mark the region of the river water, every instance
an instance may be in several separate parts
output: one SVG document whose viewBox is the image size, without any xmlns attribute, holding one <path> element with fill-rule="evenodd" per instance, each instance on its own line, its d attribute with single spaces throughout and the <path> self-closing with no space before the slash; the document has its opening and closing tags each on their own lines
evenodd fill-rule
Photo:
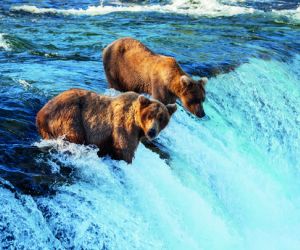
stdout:
<svg viewBox="0 0 300 250">
<path fill-rule="evenodd" d="M 300 249 L 300 35 L 300 1 L 223 0 L 115 1 L 72 0 L 66 3 L 48 0 L 2 0 L 0 7 L 0 230 L 0 249 L 7 249 L 234 249 Z M 208 76 L 207 97 L 204 107 L 208 116 L 201 120 L 190 115 L 178 104 L 178 110 L 167 127 L 151 147 L 139 144 L 132 166 L 106 158 L 99 159 L 95 148 L 67 143 L 62 140 L 43 141 L 36 132 L 35 117 L 38 110 L 52 97 L 69 88 L 78 87 L 108 94 L 115 94 L 113 90 L 108 90 L 101 58 L 102 49 L 114 40 L 127 35 L 139 39 L 156 52 L 175 57 L 186 72 L 195 77 Z"/>
</svg>

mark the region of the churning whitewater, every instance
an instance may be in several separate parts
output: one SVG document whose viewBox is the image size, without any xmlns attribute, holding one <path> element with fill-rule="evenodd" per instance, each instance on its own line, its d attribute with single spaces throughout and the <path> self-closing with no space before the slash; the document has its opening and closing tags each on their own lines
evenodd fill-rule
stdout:
<svg viewBox="0 0 300 250">
<path fill-rule="evenodd" d="M 157 4 L 147 5 L 143 5 L 120 3 L 116 3 L 108 6 L 102 4 L 99 6 L 90 6 L 85 9 L 73 9 L 75 8 L 67 9 L 43 8 L 39 8 L 35 6 L 29 5 L 25 5 L 13 6 L 11 9 L 15 11 L 23 11 L 31 13 L 40 14 L 50 13 L 54 14 L 73 15 L 102 15 L 114 12 L 148 12 L 155 11 L 153 12 L 172 13 L 190 15 L 228 16 L 233 15 L 245 13 L 249 13 L 253 12 L 253 8 L 248 8 L 236 6 L 225 5 L 220 3 L 215 0 L 201 0 L 191 2 L 186 0 L 175 0 L 170 2 L 163 5 Z"/>
<path fill-rule="evenodd" d="M 146 1 L 132 4 L 89 1 L 71 1 L 65 6 L 47 1 L 5 1 L 0 9 L 0 216 L 0 249 L 7 249 L 233 249 L 300 249 L 300 243 L 300 128 L 300 34 L 298 22 L 299 6 L 279 5 L 265 6 L 256 1 Z M 35 129 L 35 114 L 48 100 L 62 91 L 76 86 L 115 96 L 116 91 L 108 89 L 102 65 L 101 52 L 106 45 L 121 36 L 131 36 L 141 40 L 155 51 L 175 57 L 186 71 L 196 78 L 203 76 L 209 77 L 204 108 L 208 116 L 204 119 L 199 119 L 187 113 L 180 104 L 170 123 L 151 147 L 140 144 L 132 165 L 112 160 L 108 157 L 99 158 L 95 147 L 68 143 L 62 138 L 55 140 L 41 140 Z"/>
</svg>

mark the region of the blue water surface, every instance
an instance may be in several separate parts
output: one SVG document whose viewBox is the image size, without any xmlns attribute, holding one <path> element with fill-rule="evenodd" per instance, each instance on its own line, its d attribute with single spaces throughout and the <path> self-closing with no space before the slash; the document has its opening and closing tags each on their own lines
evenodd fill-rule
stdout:
<svg viewBox="0 0 300 250">
<path fill-rule="evenodd" d="M 237 1 L 232 0 L 108 1 L 84 0 L 75 1 L 29 0 L 2 0 L 0 7 L 0 229 L 0 249 L 242 249 L 300 249 L 300 24 L 300 1 L 259 1 L 255 0 Z M 112 90 L 108 90 L 102 63 L 102 50 L 114 40 L 128 35 L 140 40 L 155 52 L 175 57 L 184 70 L 195 78 L 208 76 L 207 99 L 204 105 L 208 117 L 201 120 L 190 115 L 178 103 L 178 110 L 167 127 L 153 145 L 139 145 L 132 165 L 98 157 L 96 148 L 68 143 L 60 139 L 51 141 L 41 140 L 35 128 L 35 114 L 50 98 L 67 89 L 77 87 L 107 94 L 117 94 Z"/>
</svg>

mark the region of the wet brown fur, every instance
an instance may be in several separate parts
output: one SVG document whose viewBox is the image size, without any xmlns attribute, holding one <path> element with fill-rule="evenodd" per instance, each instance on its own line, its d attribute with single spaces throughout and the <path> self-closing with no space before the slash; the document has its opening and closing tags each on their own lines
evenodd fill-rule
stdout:
<svg viewBox="0 0 300 250">
<path fill-rule="evenodd" d="M 113 159 L 122 160 L 131 163 L 136 149 L 141 138 L 144 136 L 153 139 L 148 136 L 150 128 L 155 131 L 154 137 L 168 124 L 170 117 L 176 110 L 176 105 L 165 105 L 157 101 L 148 99 L 133 92 L 128 92 L 115 97 L 111 97 L 97 94 L 97 93 L 81 89 L 71 89 L 60 94 L 48 102 L 37 114 L 36 123 L 39 132 L 44 139 L 50 139 L 64 136 L 68 141 L 79 144 L 93 144 L 99 147 L 99 156 L 110 155 Z"/>
<path fill-rule="evenodd" d="M 165 104 L 174 103 L 178 97 L 182 102 L 185 108 L 197 116 L 204 116 L 203 103 L 205 99 L 205 91 L 204 87 L 206 80 L 195 81 L 183 71 L 174 58 L 156 54 L 140 42 L 131 38 L 122 38 L 114 42 L 106 47 L 103 52 L 103 61 L 107 79 L 111 87 L 121 91 L 133 91 L 139 93 L 147 93 L 151 95 Z"/>
</svg>

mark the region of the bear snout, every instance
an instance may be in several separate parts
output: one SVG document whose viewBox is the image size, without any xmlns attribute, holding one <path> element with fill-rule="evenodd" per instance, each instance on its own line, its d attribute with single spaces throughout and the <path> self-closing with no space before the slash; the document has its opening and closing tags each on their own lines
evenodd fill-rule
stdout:
<svg viewBox="0 0 300 250">
<path fill-rule="evenodd" d="M 204 110 L 198 110 L 198 112 L 196 114 L 197 117 L 202 118 L 206 116 L 206 114 Z"/>
<path fill-rule="evenodd" d="M 147 133 L 147 137 L 150 139 L 152 139 L 156 137 L 157 133 L 156 129 L 154 128 L 152 128 L 148 130 Z"/>
</svg>

